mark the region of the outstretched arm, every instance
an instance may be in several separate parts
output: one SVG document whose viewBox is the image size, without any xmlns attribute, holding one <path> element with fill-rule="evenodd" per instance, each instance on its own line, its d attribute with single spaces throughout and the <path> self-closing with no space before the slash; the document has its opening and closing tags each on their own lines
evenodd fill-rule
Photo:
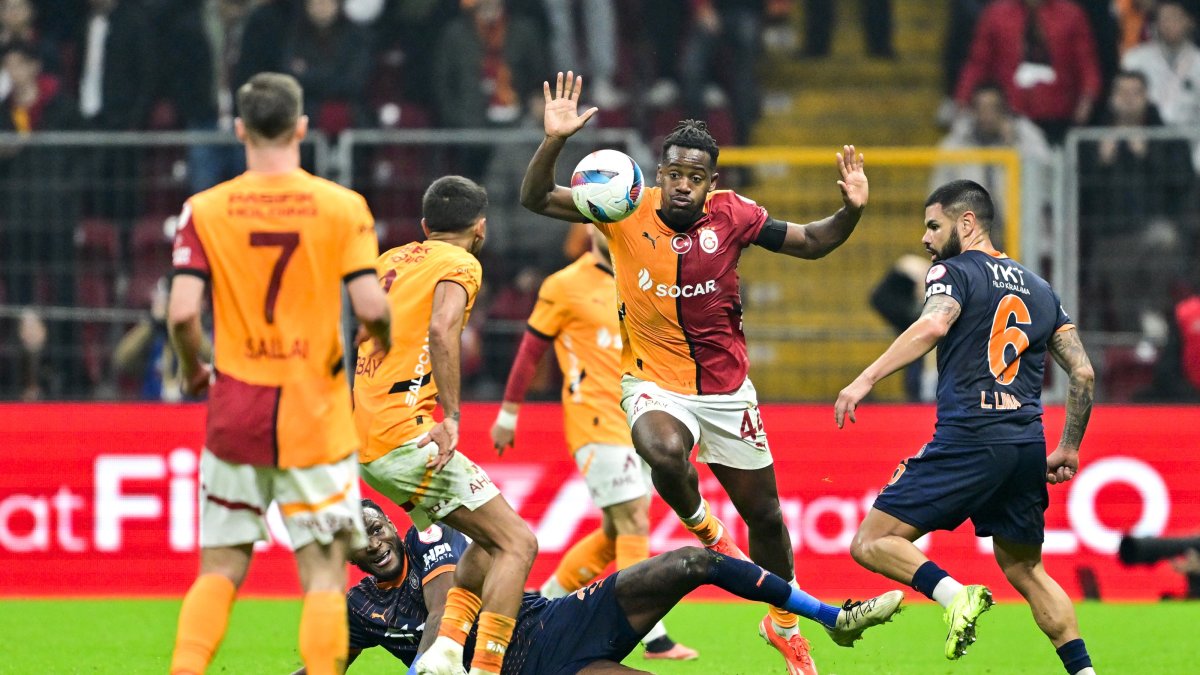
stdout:
<svg viewBox="0 0 1200 675">
<path fill-rule="evenodd" d="M 528 209 L 539 214 L 573 223 L 580 221 L 580 213 L 574 205 L 569 187 L 555 185 L 554 172 L 557 159 L 567 139 L 585 125 L 599 109 L 592 107 L 579 116 L 577 112 L 578 101 L 582 86 L 582 77 L 576 77 L 569 70 L 565 78 L 562 72 L 558 73 L 555 90 L 552 95 L 550 83 L 544 81 L 545 112 L 543 117 L 546 136 L 535 153 L 527 169 L 521 185 L 521 203 Z"/>
<path fill-rule="evenodd" d="M 843 427 L 847 415 L 851 422 L 856 422 L 854 411 L 857 405 L 871 390 L 875 383 L 924 356 L 946 335 L 961 313 L 960 303 L 948 295 L 939 294 L 931 297 L 926 303 L 918 320 L 902 333 L 876 361 L 869 366 L 849 385 L 841 391 L 835 404 L 835 420 L 839 428 Z"/>
<path fill-rule="evenodd" d="M 1055 333 L 1050 342 L 1050 352 L 1060 367 L 1068 373 L 1069 381 L 1066 405 L 1066 420 L 1058 447 L 1047 459 L 1047 480 L 1052 484 L 1070 480 L 1078 470 L 1078 451 L 1089 420 L 1093 403 L 1094 385 L 1094 372 L 1076 329 L 1072 327 Z"/>
<path fill-rule="evenodd" d="M 856 153 L 854 146 L 843 146 L 842 152 L 837 153 L 837 166 L 840 177 L 837 183 L 842 193 L 843 207 L 829 217 L 806 224 L 788 223 L 786 235 L 778 252 L 805 259 L 818 259 L 828 254 L 847 240 L 857 224 L 868 201 L 868 183 L 864 168 L 864 159 L 862 153 Z"/>
</svg>

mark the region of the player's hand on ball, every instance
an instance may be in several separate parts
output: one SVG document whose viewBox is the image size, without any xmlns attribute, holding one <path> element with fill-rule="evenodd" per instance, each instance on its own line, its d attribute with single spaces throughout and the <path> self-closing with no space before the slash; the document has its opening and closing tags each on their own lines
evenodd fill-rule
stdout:
<svg viewBox="0 0 1200 675">
<path fill-rule="evenodd" d="M 430 458 L 426 464 L 426 468 L 433 468 L 435 472 L 440 471 L 452 458 L 456 450 L 459 439 L 459 428 L 457 419 L 448 417 L 436 425 L 423 437 L 418 441 L 417 448 L 423 448 L 432 442 L 438 446 L 437 454 Z"/>
<path fill-rule="evenodd" d="M 556 84 L 553 93 L 549 82 L 544 82 L 545 111 L 544 116 L 544 129 L 547 136 L 565 139 L 581 129 L 599 110 L 595 107 L 590 108 L 581 115 L 577 114 L 578 102 L 582 86 L 582 77 L 574 76 L 574 72 L 568 71 L 565 77 L 562 72 L 558 72 Z"/>
<path fill-rule="evenodd" d="M 1047 457 L 1047 482 L 1051 484 L 1063 483 L 1069 481 L 1078 473 L 1079 463 L 1078 451 L 1060 446 Z"/>
<path fill-rule="evenodd" d="M 846 207 L 855 210 L 862 210 L 868 202 L 869 185 L 864 169 L 864 159 L 862 153 L 857 153 L 853 145 L 844 145 L 842 152 L 836 153 L 840 178 L 837 183 L 842 193 L 843 201 Z"/>
<path fill-rule="evenodd" d="M 839 429 L 843 428 L 847 416 L 851 422 L 856 423 L 855 412 L 856 407 L 861 401 L 872 389 L 872 384 L 860 377 L 845 388 L 840 392 L 835 404 L 835 421 Z"/>
</svg>

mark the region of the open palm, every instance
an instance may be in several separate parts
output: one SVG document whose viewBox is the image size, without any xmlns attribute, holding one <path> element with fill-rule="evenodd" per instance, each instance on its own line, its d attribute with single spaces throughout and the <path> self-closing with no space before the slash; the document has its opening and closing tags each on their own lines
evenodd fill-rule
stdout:
<svg viewBox="0 0 1200 675">
<path fill-rule="evenodd" d="M 843 146 L 843 151 L 837 154 L 837 164 L 840 176 L 838 185 L 841 190 L 844 203 L 848 208 L 861 209 L 868 203 L 868 181 L 864 169 L 864 159 L 862 153 L 857 153 L 853 145 Z"/>
<path fill-rule="evenodd" d="M 544 128 L 547 136 L 565 138 L 571 136 L 584 126 L 599 110 L 593 106 L 581 115 L 577 114 L 578 102 L 582 86 L 582 76 L 574 76 L 573 72 L 569 71 L 565 74 L 558 72 L 555 90 L 552 94 L 550 82 L 544 82 L 545 111 L 544 116 Z"/>
</svg>

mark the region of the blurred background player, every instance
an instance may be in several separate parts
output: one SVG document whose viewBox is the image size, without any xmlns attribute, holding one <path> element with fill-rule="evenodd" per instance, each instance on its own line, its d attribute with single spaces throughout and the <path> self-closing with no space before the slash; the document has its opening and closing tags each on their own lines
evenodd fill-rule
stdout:
<svg viewBox="0 0 1200 675">
<path fill-rule="evenodd" d="M 267 540 L 266 510 L 276 500 L 295 553 L 305 594 L 300 623 L 299 651 L 310 674 L 339 674 L 344 666 L 346 615 L 342 598 L 348 553 L 365 543 L 359 498 L 357 439 L 343 372 L 340 326 L 342 280 L 346 281 L 353 310 L 381 353 L 390 349 L 389 309 L 375 279 L 376 241 L 372 216 L 361 195 L 301 170 L 299 145 L 307 130 L 300 85 L 290 76 L 262 72 L 238 90 L 237 137 L 246 145 L 247 173 L 188 199 L 181 214 L 173 254 L 175 273 L 168 305 L 168 327 L 179 359 L 185 394 L 197 395 L 209 389 L 206 441 L 200 462 L 201 544 L 200 574 L 184 599 L 170 672 L 203 674 L 225 632 L 229 611 L 251 561 L 254 542 Z M 200 308 L 209 282 L 215 319 L 215 369 L 201 360 Z"/>
<path fill-rule="evenodd" d="M 696 469 L 687 458 L 698 442 L 698 461 L 707 463 L 748 525 L 751 558 L 776 574 L 795 582 L 791 539 L 781 515 L 773 463 L 748 370 L 748 359 L 741 323 L 741 297 L 736 268 L 742 250 L 752 244 L 797 257 L 815 259 L 829 253 L 849 238 L 868 200 L 868 184 L 862 157 L 849 145 L 836 155 L 844 206 L 830 217 L 805 225 L 771 219 L 764 208 L 731 191 L 716 189 L 718 147 L 702 121 L 686 120 L 665 138 L 656 177 L 659 188 L 647 188 L 638 209 L 622 223 L 594 225 L 608 238 L 615 266 L 622 340 L 622 398 L 636 451 L 650 465 L 656 490 L 705 546 L 734 557 L 744 557 L 730 534 L 701 497 Z M 554 185 L 554 167 L 566 140 L 585 125 L 598 109 L 576 112 L 583 79 L 559 73 L 554 91 L 545 83 L 545 137 L 531 161 L 522 186 L 522 204 L 537 213 L 573 223 L 580 218 L 568 187 Z M 783 654 L 791 673 L 815 672 L 806 640 L 798 634 L 796 616 L 772 607 L 759 626 L 760 635 Z"/>
<path fill-rule="evenodd" d="M 842 609 L 826 605 L 754 564 L 692 546 L 653 557 L 556 600 L 525 593 L 508 655 L 503 664 L 503 675 L 543 675 L 547 673 L 645 673 L 620 664 L 644 634 L 689 593 L 704 585 L 714 585 L 745 599 L 781 604 L 808 618 L 829 617 L 840 641 L 851 644 L 865 629 L 886 619 L 863 624 L 853 617 L 877 614 L 879 606 L 899 603 L 904 593 L 894 590 L 862 603 L 849 603 Z M 348 592 L 350 663 L 365 649 L 381 646 L 407 665 L 423 662 L 428 639 L 423 627 L 432 625 L 445 608 L 450 587 L 447 572 L 462 564 L 469 542 L 456 530 L 438 524 L 419 532 L 411 526 L 403 536 L 377 504 L 363 499 L 363 512 L 369 539 L 369 546 L 356 552 L 353 560 L 368 576 Z M 465 654 L 469 655 L 480 637 L 473 630 L 467 639 Z"/>
<path fill-rule="evenodd" d="M 649 511 L 651 487 L 649 471 L 634 450 L 620 404 L 619 356 L 622 344 L 615 303 L 616 291 L 607 239 L 590 227 L 591 249 L 543 283 L 508 380 L 501 409 L 490 433 L 498 453 L 513 445 L 518 413 L 530 382 L 546 350 L 553 344 L 563 377 L 562 402 L 567 443 L 589 489 L 592 500 L 603 513 L 602 526 L 578 541 L 565 555 L 553 575 L 542 585 L 541 594 L 550 598 L 561 597 L 590 583 L 615 559 L 619 571 L 649 557 Z M 646 659 L 693 660 L 699 652 L 673 642 L 660 622 L 643 639 Z"/>
<path fill-rule="evenodd" d="M 1040 277 L 995 249 L 989 236 L 995 211 L 988 192 L 977 183 L 961 179 L 939 187 L 926 201 L 923 243 L 934 262 L 926 277 L 926 301 L 921 317 L 837 397 L 834 414 L 839 428 L 878 381 L 938 347 L 937 423 L 932 440 L 900 464 L 863 521 L 851 545 L 852 556 L 866 568 L 912 586 L 944 607 L 949 630 L 944 651 L 947 659 L 959 659 L 975 639 L 976 620 L 992 605 L 991 591 L 981 585 L 961 585 L 911 543 L 932 530 L 952 530 L 970 517 L 978 537 L 992 537 L 995 558 L 1011 584 L 1029 603 L 1038 626 L 1050 638 L 1069 675 L 1094 675 L 1070 598 L 1043 568 L 1041 554 L 1048 497 L 1046 485 L 1072 480 L 1079 468 L 1078 450 L 1093 406 L 1093 371 L 1076 330 L 1053 289 Z M 1057 449 L 1046 458 L 1041 396 L 1047 350 L 1070 376 L 1064 430 Z"/>
<path fill-rule="evenodd" d="M 526 523 L 502 497 L 485 472 L 457 450 L 459 435 L 461 376 L 461 335 L 482 282 L 482 268 L 476 257 L 485 240 L 487 195 L 482 187 L 461 176 L 445 176 L 433 182 L 423 196 L 421 224 L 427 239 L 392 249 L 379 257 L 380 280 L 394 315 L 402 317 L 392 336 L 397 348 L 384 357 L 364 345 L 358 353 L 354 391 L 356 425 L 365 447 L 360 456 L 364 478 L 371 486 L 408 511 L 419 528 L 426 528 L 441 519 L 473 539 L 456 571 L 440 633 L 418 673 L 460 673 L 466 633 L 477 618 L 488 648 L 475 653 L 471 674 L 499 673 L 521 601 L 522 590 L 537 549 L 536 539 Z M 433 413 L 440 403 L 444 420 L 435 423 Z"/>
</svg>

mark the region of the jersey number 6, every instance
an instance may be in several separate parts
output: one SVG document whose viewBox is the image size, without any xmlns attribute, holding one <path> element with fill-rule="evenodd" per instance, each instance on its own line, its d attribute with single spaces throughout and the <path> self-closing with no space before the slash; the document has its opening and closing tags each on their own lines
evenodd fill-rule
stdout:
<svg viewBox="0 0 1200 675">
<path fill-rule="evenodd" d="M 1000 385 L 1009 385 L 1014 381 L 1019 371 L 1021 355 L 1029 347 L 1030 341 L 1027 334 L 1018 326 L 1031 324 L 1031 315 L 1025 302 L 1018 295 L 1008 294 L 1001 299 L 994 314 L 988 347 L 988 355 L 990 371 Z M 1009 345 L 1015 349 L 1015 358 L 1010 362 L 1004 361 Z M 1015 325 L 1009 325 L 1011 319 Z"/>
<path fill-rule="evenodd" d="M 254 247 L 277 246 L 281 248 L 280 255 L 273 268 L 265 300 L 264 314 L 267 324 L 274 324 L 275 305 L 277 301 L 282 277 L 285 269 L 300 241 L 300 233 L 295 231 L 279 232 L 271 232 L 255 231 L 250 233 L 250 245 Z"/>
</svg>

